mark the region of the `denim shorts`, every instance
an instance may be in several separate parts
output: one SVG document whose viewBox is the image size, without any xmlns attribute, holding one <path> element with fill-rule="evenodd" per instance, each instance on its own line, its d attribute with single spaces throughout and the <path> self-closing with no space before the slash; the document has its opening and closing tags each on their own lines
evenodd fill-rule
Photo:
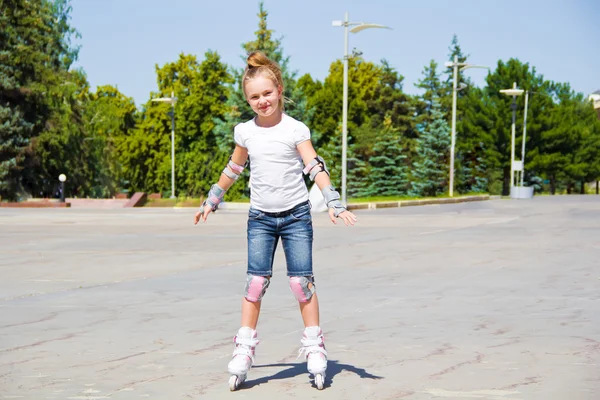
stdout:
<svg viewBox="0 0 600 400">
<path fill-rule="evenodd" d="M 272 276 L 275 251 L 280 237 L 281 239 L 287 266 L 287 276 L 313 276 L 312 259 L 313 229 L 309 202 L 305 201 L 286 211 L 275 213 L 264 212 L 251 207 L 249 213 L 247 233 L 248 243 L 248 274 L 258 276 Z"/>
</svg>

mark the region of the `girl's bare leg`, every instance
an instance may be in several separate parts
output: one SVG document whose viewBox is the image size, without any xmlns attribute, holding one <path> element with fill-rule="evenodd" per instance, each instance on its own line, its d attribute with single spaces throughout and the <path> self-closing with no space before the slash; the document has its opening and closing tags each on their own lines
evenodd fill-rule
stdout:
<svg viewBox="0 0 600 400">
<path fill-rule="evenodd" d="M 302 317 L 305 327 L 314 326 L 319 326 L 319 307 L 318 298 L 315 292 L 308 302 L 299 303 Z"/>
<path fill-rule="evenodd" d="M 256 330 L 258 320 L 260 312 L 261 305 L 261 301 L 255 302 L 251 302 L 244 298 L 242 300 L 242 308 L 241 327 L 248 327 L 254 330 Z"/>
</svg>

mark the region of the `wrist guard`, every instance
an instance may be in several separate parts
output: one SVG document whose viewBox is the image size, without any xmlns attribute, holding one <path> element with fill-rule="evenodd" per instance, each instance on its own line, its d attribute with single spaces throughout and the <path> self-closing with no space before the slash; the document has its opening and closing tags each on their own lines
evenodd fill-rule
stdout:
<svg viewBox="0 0 600 400">
<path fill-rule="evenodd" d="M 222 201 L 226 190 L 222 189 L 215 183 L 211 188 L 206 198 L 200 207 L 200 210 L 203 212 L 205 206 L 208 205 L 211 207 L 212 211 L 215 211 L 217 207 Z"/>
<path fill-rule="evenodd" d="M 330 185 L 322 189 L 322 193 L 328 208 L 334 208 L 334 216 L 338 218 L 339 214 L 347 210 L 345 206 L 341 203 L 340 198 L 340 194 L 333 188 L 334 187 Z"/>
</svg>

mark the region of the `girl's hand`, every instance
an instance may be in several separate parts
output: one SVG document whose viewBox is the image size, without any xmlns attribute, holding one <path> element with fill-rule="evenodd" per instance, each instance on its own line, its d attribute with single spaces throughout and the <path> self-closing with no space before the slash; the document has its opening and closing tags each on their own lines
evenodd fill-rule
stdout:
<svg viewBox="0 0 600 400">
<path fill-rule="evenodd" d="M 338 218 L 342 219 L 347 227 L 349 225 L 353 226 L 357 220 L 356 216 L 352 213 L 350 211 L 346 210 L 339 214 Z M 335 225 L 336 223 L 336 218 L 334 214 L 334 209 L 330 207 L 329 212 L 330 219 Z"/>
<path fill-rule="evenodd" d="M 201 219 L 204 221 L 202 222 L 206 222 L 208 215 L 208 214 L 212 212 L 212 207 L 208 205 L 206 205 L 203 210 L 204 211 L 199 211 L 195 214 L 194 219 L 194 224 L 196 225 L 199 221 Z"/>
</svg>

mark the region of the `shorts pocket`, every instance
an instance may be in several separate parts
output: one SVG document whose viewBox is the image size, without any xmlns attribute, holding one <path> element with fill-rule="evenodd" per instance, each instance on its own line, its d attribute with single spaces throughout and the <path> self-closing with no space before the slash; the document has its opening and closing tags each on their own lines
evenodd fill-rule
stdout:
<svg viewBox="0 0 600 400">
<path fill-rule="evenodd" d="M 264 215 L 265 214 L 261 211 L 250 207 L 248 215 L 249 219 L 256 220 L 262 218 Z"/>
<path fill-rule="evenodd" d="M 310 219 L 311 218 L 310 207 L 309 205 L 305 205 L 300 207 L 296 210 L 292 211 L 290 215 L 291 215 L 293 219 L 298 220 Z"/>
</svg>

